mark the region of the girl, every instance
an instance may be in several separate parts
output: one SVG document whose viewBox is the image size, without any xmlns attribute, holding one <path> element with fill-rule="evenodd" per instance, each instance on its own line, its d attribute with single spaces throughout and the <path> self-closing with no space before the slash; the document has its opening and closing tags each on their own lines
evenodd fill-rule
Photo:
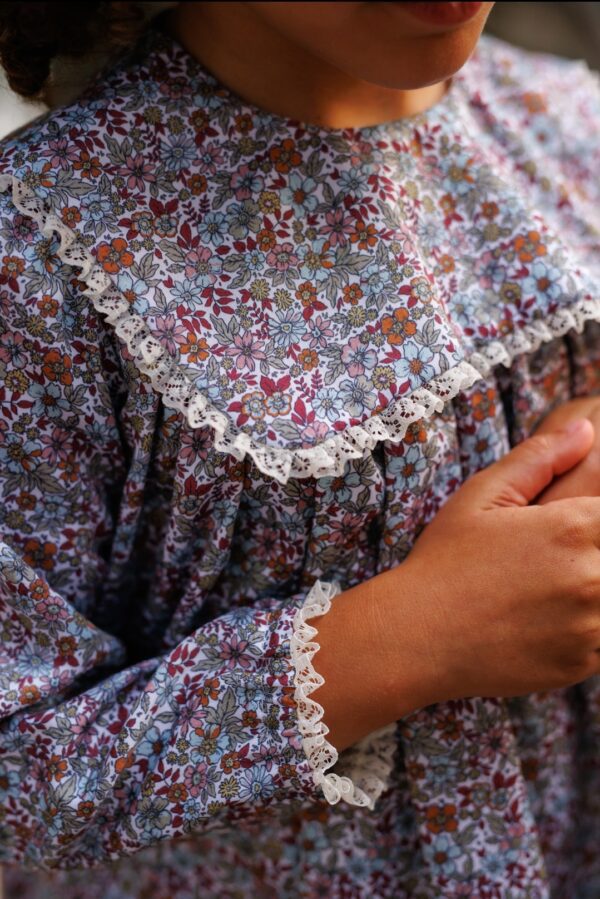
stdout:
<svg viewBox="0 0 600 899">
<path fill-rule="evenodd" d="M 204 897 L 595 897 L 599 896 L 600 628 L 600 307 L 598 297 L 598 84 L 584 65 L 522 52 L 480 35 L 491 3 L 247 3 L 172 4 L 136 36 L 132 4 L 2 4 L 2 54 L 9 81 L 22 95 L 37 96 L 55 54 L 85 52 L 112 34 L 128 45 L 77 99 L 42 116 L 3 142 L 0 163 L 2 429 L 0 732 L 1 848 L 10 896 L 120 899 Z"/>
</svg>

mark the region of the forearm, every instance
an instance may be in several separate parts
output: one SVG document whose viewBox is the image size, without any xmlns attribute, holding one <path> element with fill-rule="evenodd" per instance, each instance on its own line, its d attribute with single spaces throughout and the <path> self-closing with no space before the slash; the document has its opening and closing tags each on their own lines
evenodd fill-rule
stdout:
<svg viewBox="0 0 600 899">
<path fill-rule="evenodd" d="M 320 647 L 313 660 L 314 668 L 326 681 L 311 697 L 324 708 L 323 720 L 329 729 L 328 739 L 339 752 L 371 733 L 432 701 L 433 668 L 428 650 L 429 642 L 423 617 L 419 612 L 411 570 L 406 562 L 338 595 L 325 615 L 311 619 L 309 623 L 319 631 L 314 639 Z"/>
</svg>

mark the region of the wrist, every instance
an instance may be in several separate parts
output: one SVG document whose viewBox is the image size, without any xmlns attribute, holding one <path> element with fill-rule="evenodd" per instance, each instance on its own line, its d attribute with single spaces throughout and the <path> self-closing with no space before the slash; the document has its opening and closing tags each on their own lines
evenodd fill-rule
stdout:
<svg viewBox="0 0 600 899">
<path fill-rule="evenodd" d="M 404 563 L 396 568 L 375 577 L 336 596 L 329 611 L 325 615 L 309 620 L 318 632 L 314 638 L 320 648 L 313 660 L 314 668 L 324 679 L 324 684 L 314 692 L 313 699 L 324 708 L 323 720 L 329 729 L 329 740 L 339 752 L 371 733 L 439 699 L 435 687 L 437 680 L 429 634 L 424 626 L 423 604 L 417 597 L 419 590 L 413 579 L 412 567 Z"/>
<path fill-rule="evenodd" d="M 382 638 L 382 653 L 388 660 L 397 720 L 414 711 L 450 697 L 451 692 L 448 673 L 442 666 L 444 630 L 441 616 L 434 613 L 442 599 L 418 564 L 409 557 L 405 562 L 379 576 L 380 583 L 368 582 L 369 586 L 376 589 L 379 612 L 387 623 Z"/>
</svg>

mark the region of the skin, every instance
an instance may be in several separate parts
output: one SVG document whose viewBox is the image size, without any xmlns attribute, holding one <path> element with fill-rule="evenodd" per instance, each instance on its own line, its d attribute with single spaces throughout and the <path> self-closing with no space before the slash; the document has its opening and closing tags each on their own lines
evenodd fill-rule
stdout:
<svg viewBox="0 0 600 899">
<path fill-rule="evenodd" d="M 421 534 L 405 562 L 337 596 L 327 614 L 309 622 L 318 630 L 315 668 L 325 680 L 313 697 L 322 705 L 331 743 L 340 751 L 375 730 L 433 702 L 472 696 L 513 696 L 571 685 L 600 671 L 600 398 L 572 400 L 551 413 L 533 436 L 496 463 L 466 481 Z M 451 77 L 470 57 L 493 3 L 486 3 L 470 23 L 445 29 L 416 22 L 400 5 L 371 2 L 280 3 L 194 2 L 175 5 L 165 18 L 166 29 L 225 85 L 244 100 L 270 112 L 327 128 L 359 128 L 418 113 L 439 102 Z M 578 420 L 579 430 L 564 430 Z"/>
<path fill-rule="evenodd" d="M 565 426 L 581 417 L 589 419 L 595 430 L 596 437 L 590 453 L 573 469 L 554 481 L 537 499 L 538 505 L 571 497 L 591 495 L 600 497 L 600 397 L 586 397 L 575 399 L 560 406 L 546 417 L 536 431 L 538 435 L 550 433 L 554 430 Z"/>
<path fill-rule="evenodd" d="M 448 79 L 462 67 L 474 49 L 493 3 L 485 3 L 475 17 L 464 25 L 447 28 L 419 22 L 402 9 L 402 3 L 354 2 L 192 2 L 175 5 L 165 18 L 166 29 L 219 80 L 244 100 L 274 113 L 329 128 L 365 127 L 421 112 L 439 101 L 447 89 Z"/>
</svg>

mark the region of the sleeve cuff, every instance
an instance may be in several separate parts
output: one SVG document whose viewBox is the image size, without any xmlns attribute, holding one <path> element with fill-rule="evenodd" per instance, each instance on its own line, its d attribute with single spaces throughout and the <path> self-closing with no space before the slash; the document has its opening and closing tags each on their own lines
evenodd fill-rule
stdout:
<svg viewBox="0 0 600 899">
<path fill-rule="evenodd" d="M 318 630 L 307 623 L 307 619 L 325 614 L 331 608 L 331 599 L 340 592 L 338 585 L 316 581 L 295 616 L 291 645 L 291 658 L 295 671 L 294 686 L 299 730 L 302 736 L 302 746 L 311 766 L 315 785 L 321 788 L 327 801 L 332 805 L 342 800 L 352 805 L 373 809 L 378 798 L 388 786 L 393 765 L 396 724 L 392 723 L 366 737 L 340 754 L 327 739 L 329 729 L 322 720 L 324 709 L 309 696 L 324 683 L 324 678 L 314 670 L 312 660 L 320 645 L 312 639 Z"/>
</svg>

